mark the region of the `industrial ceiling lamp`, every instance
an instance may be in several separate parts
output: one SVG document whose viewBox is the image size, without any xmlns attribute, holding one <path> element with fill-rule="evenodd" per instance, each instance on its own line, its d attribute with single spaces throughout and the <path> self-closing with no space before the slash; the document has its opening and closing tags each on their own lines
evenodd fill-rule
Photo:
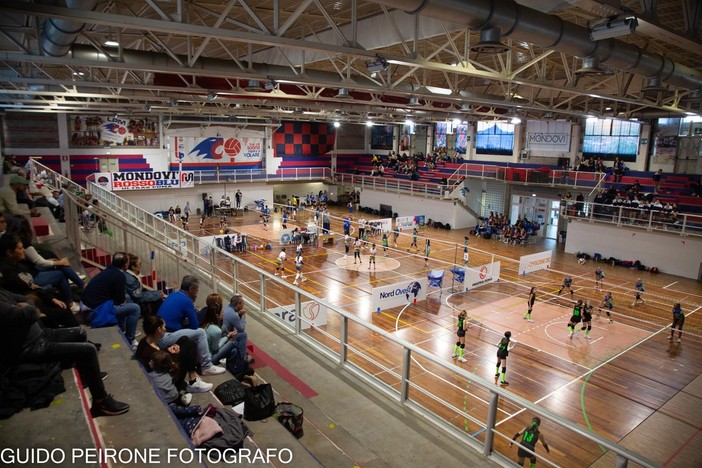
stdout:
<svg viewBox="0 0 702 468">
<path fill-rule="evenodd" d="M 209 92 L 207 95 L 207 100 L 215 100 L 217 97 L 218 96 L 217 93 L 213 92 Z"/>
<path fill-rule="evenodd" d="M 379 73 L 385 71 L 389 67 L 389 63 L 380 55 L 376 55 L 376 58 L 367 62 L 366 63 L 368 70 L 370 74 Z"/>
<path fill-rule="evenodd" d="M 654 76 L 652 77 L 647 77 L 645 85 L 640 89 L 645 93 L 652 93 L 662 91 L 666 88 L 662 85 L 660 76 Z"/>
<path fill-rule="evenodd" d="M 419 99 L 417 96 L 410 96 L 409 101 L 407 105 L 410 107 L 417 107 L 421 106 Z"/>
<path fill-rule="evenodd" d="M 607 73 L 607 71 L 600 67 L 599 59 L 598 57 L 590 56 L 582 59 L 582 66 L 574 72 L 577 75 L 585 76 L 589 76 L 602 75 Z"/>
<path fill-rule="evenodd" d="M 589 33 L 591 40 L 596 41 L 619 37 L 629 35 L 634 33 L 638 23 L 637 19 L 634 17 L 625 17 L 613 16 L 592 21 L 589 25 Z"/>
<path fill-rule="evenodd" d="M 245 88 L 243 88 L 247 91 L 252 92 L 259 92 L 263 91 L 263 89 L 260 84 L 260 81 L 256 80 L 248 80 L 248 82 Z"/>
<path fill-rule="evenodd" d="M 344 88 L 340 88 L 335 98 L 340 99 L 350 99 L 351 97 L 348 91 L 348 89 Z"/>
<path fill-rule="evenodd" d="M 501 36 L 501 31 L 499 27 L 493 27 L 489 28 L 483 29 L 480 32 L 480 41 L 469 49 L 474 52 L 488 54 L 498 54 L 506 52 L 509 48 L 500 42 Z"/>
</svg>

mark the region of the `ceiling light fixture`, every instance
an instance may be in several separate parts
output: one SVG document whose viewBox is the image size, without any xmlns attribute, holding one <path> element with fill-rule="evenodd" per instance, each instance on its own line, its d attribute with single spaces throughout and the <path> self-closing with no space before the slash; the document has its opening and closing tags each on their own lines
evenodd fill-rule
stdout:
<svg viewBox="0 0 702 468">
<path fill-rule="evenodd" d="M 214 100 L 218 97 L 217 93 L 213 92 L 209 92 L 207 95 L 207 100 Z"/>
<path fill-rule="evenodd" d="M 340 122 L 336 121 L 333 124 L 334 128 L 339 128 L 340 126 Z"/>
<path fill-rule="evenodd" d="M 604 18 L 593 21 L 589 24 L 589 33 L 591 40 L 596 41 L 624 36 L 634 33 L 638 23 L 637 19 L 634 17 L 627 17 L 621 18 L 617 16 Z"/>
<path fill-rule="evenodd" d="M 106 40 L 105 39 L 104 46 L 109 47 L 117 47 L 119 46 L 119 42 L 115 41 L 115 40 L 111 38 Z"/>
<path fill-rule="evenodd" d="M 409 101 L 407 105 L 410 107 L 417 107 L 421 106 L 419 99 L 417 96 L 410 96 Z"/>
<path fill-rule="evenodd" d="M 271 80 L 267 80 L 264 84 L 264 89 L 268 91 L 271 91 L 277 88 L 277 84 L 275 81 Z"/>
<path fill-rule="evenodd" d="M 368 120 L 366 123 L 367 128 L 368 127 L 372 127 L 373 125 L 373 124 L 372 120 Z"/>
<path fill-rule="evenodd" d="M 258 92 L 263 91 L 263 89 L 260 84 L 260 81 L 256 80 L 248 80 L 246 87 L 244 88 L 246 91 L 253 92 Z"/>
<path fill-rule="evenodd" d="M 381 55 L 377 55 L 375 59 L 367 62 L 366 63 L 369 73 L 373 74 L 374 73 L 379 73 L 385 71 L 389 67 L 389 63 Z"/>
</svg>

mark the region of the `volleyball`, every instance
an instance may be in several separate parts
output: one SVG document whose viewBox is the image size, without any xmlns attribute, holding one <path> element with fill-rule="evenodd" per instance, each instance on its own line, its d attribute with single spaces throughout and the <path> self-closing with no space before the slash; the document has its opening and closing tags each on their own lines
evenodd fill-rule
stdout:
<svg viewBox="0 0 702 468">
<path fill-rule="evenodd" d="M 582 265 L 586 263 L 586 262 L 585 258 L 579 258 L 578 261 L 579 264 Z"/>
<path fill-rule="evenodd" d="M 219 232 L 219 234 L 224 234 L 224 230 L 222 229 L 220 229 Z"/>
</svg>

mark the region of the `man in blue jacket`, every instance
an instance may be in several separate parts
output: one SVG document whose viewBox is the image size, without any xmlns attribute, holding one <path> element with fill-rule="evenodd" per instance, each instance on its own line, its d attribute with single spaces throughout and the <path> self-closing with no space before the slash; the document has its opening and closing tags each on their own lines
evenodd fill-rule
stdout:
<svg viewBox="0 0 702 468">
<path fill-rule="evenodd" d="M 166 334 L 158 343 L 159 347 L 166 349 L 177 342 L 180 337 L 186 336 L 195 342 L 197 347 L 198 357 L 202 375 L 216 375 L 226 372 L 225 368 L 213 364 L 205 330 L 200 328 L 194 303 L 199 291 L 199 281 L 195 276 L 185 275 L 182 280 L 180 290 L 169 295 L 164 301 L 156 314 L 164 320 L 166 327 Z"/>
<path fill-rule="evenodd" d="M 111 265 L 97 275 L 89 281 L 81 297 L 81 304 L 94 311 L 102 306 L 108 301 L 113 301 L 113 312 L 120 328 L 124 333 L 128 342 L 135 348 L 137 344 L 135 338 L 137 324 L 141 310 L 138 304 L 128 302 L 125 290 L 126 280 L 124 275 L 127 265 L 127 254 L 123 252 L 116 252 L 113 256 Z"/>
</svg>

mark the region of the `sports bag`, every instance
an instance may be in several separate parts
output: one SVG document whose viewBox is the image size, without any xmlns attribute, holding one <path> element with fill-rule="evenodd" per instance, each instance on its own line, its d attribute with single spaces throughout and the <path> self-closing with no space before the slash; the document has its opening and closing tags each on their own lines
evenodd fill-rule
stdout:
<svg viewBox="0 0 702 468">
<path fill-rule="evenodd" d="M 289 402 L 281 402 L 276 405 L 274 417 L 299 440 L 304 434 L 303 426 L 304 418 L 304 410 L 299 406 Z"/>
<path fill-rule="evenodd" d="M 271 384 L 267 383 L 251 388 L 245 388 L 244 411 L 244 419 L 248 421 L 256 421 L 268 418 L 274 414 L 275 410 L 275 401 Z"/>
</svg>

